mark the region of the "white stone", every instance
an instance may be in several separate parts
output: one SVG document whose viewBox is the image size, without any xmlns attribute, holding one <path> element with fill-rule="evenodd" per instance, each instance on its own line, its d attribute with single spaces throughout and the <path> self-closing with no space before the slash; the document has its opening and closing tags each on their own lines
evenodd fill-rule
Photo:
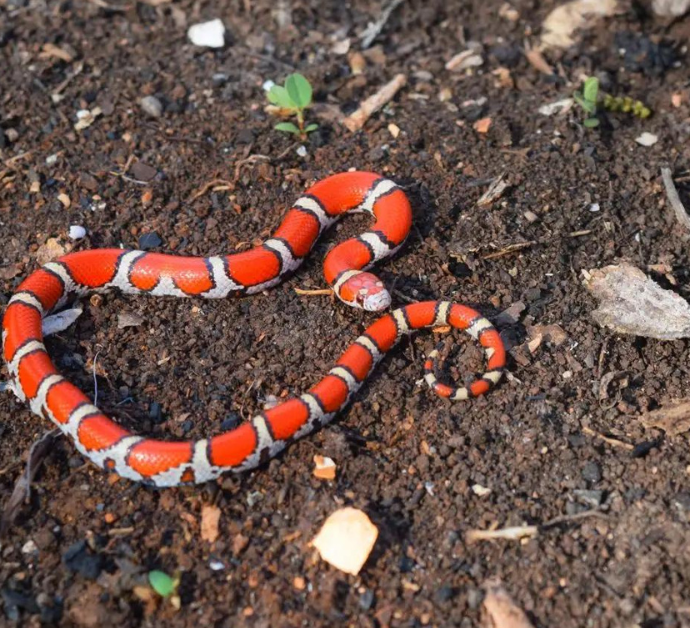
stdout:
<svg viewBox="0 0 690 628">
<path fill-rule="evenodd" d="M 645 147 L 649 147 L 655 144 L 658 140 L 658 136 L 654 134 L 648 132 L 644 132 L 638 137 L 634 140 L 639 144 Z"/>
<path fill-rule="evenodd" d="M 69 235 L 70 239 L 75 240 L 83 239 L 86 235 L 86 230 L 83 226 L 77 225 L 71 225 L 69 229 Z"/>
<path fill-rule="evenodd" d="M 188 30 L 188 38 L 195 46 L 214 48 L 223 48 L 225 45 L 225 34 L 226 30 L 223 22 L 219 19 L 215 19 L 210 21 L 193 25 Z"/>
</svg>

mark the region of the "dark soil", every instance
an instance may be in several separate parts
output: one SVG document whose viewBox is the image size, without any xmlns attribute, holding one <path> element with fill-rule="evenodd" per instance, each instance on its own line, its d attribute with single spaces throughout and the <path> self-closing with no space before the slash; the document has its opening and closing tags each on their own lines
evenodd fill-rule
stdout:
<svg viewBox="0 0 690 628">
<path fill-rule="evenodd" d="M 163 3 L 0 0 L 0 225 L 3 301 L 31 270 L 49 237 L 69 247 L 68 226 L 83 225 L 90 234 L 73 248 L 146 245 L 183 255 L 220 254 L 243 249 L 275 229 L 290 202 L 315 180 L 349 168 L 379 171 L 405 185 L 414 206 L 415 228 L 402 253 L 377 269 L 401 303 L 446 297 L 475 306 L 492 318 L 515 303 L 525 304 L 515 323 L 497 318 L 511 351 L 508 380 L 486 398 L 450 406 L 420 385 L 422 355 L 434 345 L 434 334 L 422 333 L 392 351 L 343 416 L 260 469 L 204 487 L 157 491 L 110 477 L 86 463 L 62 437 L 46 458 L 28 503 L 0 545 L 0 624 L 35 626 L 41 622 L 75 626 L 476 626 L 481 620 L 482 582 L 496 575 L 537 626 L 686 626 L 690 624 L 689 442 L 641 427 L 639 416 L 669 399 L 684 397 L 690 384 L 687 341 L 664 342 L 614 335 L 592 322 L 593 300 L 583 287 L 581 271 L 627 259 L 685 297 L 690 291 L 688 243 L 667 204 L 659 176 L 660 166 L 672 166 L 680 185 L 690 161 L 690 93 L 682 43 L 690 32 L 689 22 L 660 23 L 632 8 L 599 24 L 568 52 L 546 55 L 558 74 L 540 74 L 520 52 L 556 1 L 513 0 L 517 21 L 498 16 L 502 1 L 409 0 L 393 12 L 361 76 L 352 76 L 347 57 L 330 49 L 348 34 L 356 51 L 358 34 L 380 11 L 379 2 L 292 2 L 292 26 L 278 26 L 281 4 L 263 0 Z M 334 242 L 362 228 L 365 219 L 354 217 L 322 239 L 298 274 L 266 295 L 222 302 L 108 296 L 87 303 L 77 325 L 47 342 L 60 368 L 90 393 L 96 356 L 100 407 L 128 426 L 158 436 L 194 438 L 217 432 L 259 410 L 268 398 L 306 390 L 373 318 L 319 296 L 298 296 L 293 288 L 322 288 L 322 256 Z M 343 504 L 363 508 L 381 531 L 375 550 L 358 577 L 347 576 L 321 561 L 309 544 L 326 516 Z M 264 112 L 263 81 L 282 78 L 294 68 L 306 74 L 316 87 L 320 130 L 311 136 L 304 159 Z M 610 114 L 595 131 L 582 129 L 577 112 L 546 118 L 538 107 L 568 96 L 584 74 L 598 73 L 610 93 L 643 99 L 655 112 L 649 120 Z M 0 401 L 0 486 L 7 497 L 22 471 L 28 449 L 50 427 L 7 393 Z M 359 133 L 351 134 L 327 116 L 329 104 L 347 113 L 399 71 L 408 74 L 409 85 Z M 544 523 L 596 508 L 602 512 L 546 527 L 532 540 L 465 543 L 467 530 Z M 181 574 L 181 608 L 141 601 L 135 589 L 152 569 Z M 223 51 L 204 51 L 187 43 L 186 25 L 217 17 L 226 21 L 232 40 Z M 485 65 L 471 74 L 448 72 L 443 64 L 472 40 L 483 44 Z M 560 324 L 568 339 L 529 350 L 527 326 Z M 222 510 L 219 539 L 210 545 L 199 536 L 202 505 L 215 504 Z M 491 179 L 504 173 L 509 186 L 500 200 L 484 208 L 475 205 Z M 330 455 L 339 466 L 335 483 L 312 477 L 313 456 Z M 455 376 L 479 366 L 472 344 L 459 338 Z M 99 106 L 104 113 L 86 130 L 74 130 L 77 110 Z M 147 116 L 138 102 L 146 95 L 156 95 L 165 109 L 160 119 Z M 231 182 L 232 188 L 193 196 L 214 178 Z M 118 316 L 136 312 L 144 324 L 119 330 Z M 42 53 L 47 43 L 72 53 L 72 62 Z M 494 69 L 508 67 L 515 87 L 501 86 Z M 473 122 L 488 115 L 493 120 L 487 135 L 474 131 Z M 634 141 L 645 130 L 660 139 L 647 149 Z M 482 497 L 471 489 L 476 483 L 492 490 Z M 516 252 L 489 256 L 521 242 Z M 402 130 L 394 139 L 389 122 Z"/>
</svg>

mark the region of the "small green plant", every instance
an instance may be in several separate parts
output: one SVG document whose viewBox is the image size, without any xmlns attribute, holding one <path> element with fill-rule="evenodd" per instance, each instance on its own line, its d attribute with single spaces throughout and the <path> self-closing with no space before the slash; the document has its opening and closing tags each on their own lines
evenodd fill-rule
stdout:
<svg viewBox="0 0 690 628">
<path fill-rule="evenodd" d="M 596 115 L 598 105 L 601 104 L 607 111 L 629 113 L 641 119 L 646 119 L 652 114 L 651 109 L 642 102 L 628 97 L 619 97 L 604 93 L 600 93 L 599 86 L 599 80 L 595 77 L 588 77 L 584 83 L 582 92 L 576 91 L 573 95 L 574 100 L 583 110 L 587 116 L 582 123 L 588 128 L 593 128 L 598 126 L 600 122 Z"/>
<path fill-rule="evenodd" d="M 280 108 L 282 113 L 295 116 L 297 123 L 289 122 L 281 122 L 274 126 L 277 130 L 296 135 L 306 140 L 307 134 L 317 129 L 318 124 L 312 123 L 305 126 L 304 115 L 305 110 L 311 105 L 313 89 L 308 80 L 302 74 L 294 73 L 286 78 L 284 86 L 274 84 L 267 93 L 267 97 L 270 103 Z"/>
<path fill-rule="evenodd" d="M 180 605 L 180 599 L 177 590 L 180 583 L 179 577 L 172 578 L 164 572 L 158 570 L 154 570 L 148 573 L 148 579 L 152 589 L 163 598 L 169 600 L 174 607 L 179 609 Z"/>
<path fill-rule="evenodd" d="M 599 80 L 595 77 L 589 77 L 585 80 L 582 92 L 577 91 L 572 95 L 579 106 L 583 109 L 587 116 L 583 122 L 584 126 L 588 128 L 594 128 L 599 126 L 600 122 L 596 115 L 599 90 Z"/>
</svg>

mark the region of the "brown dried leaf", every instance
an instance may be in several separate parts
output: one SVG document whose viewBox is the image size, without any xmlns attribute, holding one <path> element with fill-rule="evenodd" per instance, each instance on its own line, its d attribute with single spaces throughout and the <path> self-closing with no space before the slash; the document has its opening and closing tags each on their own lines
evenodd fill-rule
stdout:
<svg viewBox="0 0 690 628">
<path fill-rule="evenodd" d="M 667 435 L 672 437 L 690 431 L 690 399 L 687 398 L 666 403 L 659 408 L 642 416 L 641 421 L 645 427 L 662 429 Z"/>
<path fill-rule="evenodd" d="M 354 575 L 358 574 L 372 550 L 378 536 L 378 530 L 365 513 L 355 508 L 345 507 L 334 512 L 327 518 L 317 536 L 313 539 L 312 543 L 324 560 L 341 571 Z"/>
<path fill-rule="evenodd" d="M 216 541 L 219 535 L 219 522 L 221 511 L 217 506 L 211 505 L 203 505 L 201 513 L 201 536 L 202 540 L 212 543 Z"/>
<path fill-rule="evenodd" d="M 483 587 L 486 592 L 482 607 L 483 613 L 483 625 L 489 628 L 534 628 L 524 611 L 516 605 L 498 579 L 490 579 L 485 582 Z"/>
</svg>

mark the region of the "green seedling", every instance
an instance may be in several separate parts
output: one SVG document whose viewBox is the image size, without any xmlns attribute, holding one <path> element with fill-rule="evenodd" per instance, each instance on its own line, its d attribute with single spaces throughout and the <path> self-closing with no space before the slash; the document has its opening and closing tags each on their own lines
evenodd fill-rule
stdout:
<svg viewBox="0 0 690 628">
<path fill-rule="evenodd" d="M 599 104 L 608 111 L 628 113 L 641 119 L 646 119 L 652 114 L 651 109 L 642 102 L 628 97 L 619 97 L 600 92 L 598 78 L 590 77 L 584 81 L 582 92 L 577 91 L 573 94 L 573 98 L 586 114 L 583 124 L 588 128 L 593 128 L 598 126 L 600 122 L 596 115 Z"/>
<path fill-rule="evenodd" d="M 163 598 L 169 600 L 172 605 L 179 610 L 180 607 L 180 599 L 177 590 L 180 583 L 179 577 L 171 577 L 164 572 L 157 570 L 152 570 L 148 575 L 149 584 L 154 591 Z"/>
<path fill-rule="evenodd" d="M 573 95 L 574 99 L 587 115 L 583 122 L 584 126 L 588 128 L 594 128 L 600 125 L 600 121 L 596 116 L 599 91 L 599 80 L 595 77 L 589 77 L 585 80 L 582 92 L 576 91 Z"/>
<path fill-rule="evenodd" d="M 305 140 L 308 134 L 318 128 L 318 124 L 312 123 L 305 126 L 304 115 L 305 110 L 311 105 L 313 89 L 308 80 L 302 74 L 294 73 L 287 77 L 283 86 L 273 85 L 266 95 L 270 103 L 280 108 L 282 114 L 295 116 L 297 124 L 290 122 L 281 122 L 274 126 L 277 130 L 296 135 Z"/>
</svg>

